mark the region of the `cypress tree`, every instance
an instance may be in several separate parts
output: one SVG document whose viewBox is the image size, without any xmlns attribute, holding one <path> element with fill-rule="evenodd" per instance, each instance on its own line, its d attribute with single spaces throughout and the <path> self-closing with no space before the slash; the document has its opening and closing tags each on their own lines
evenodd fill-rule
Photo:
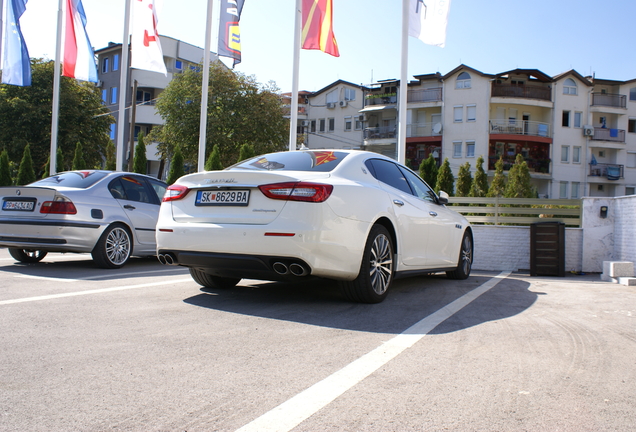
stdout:
<svg viewBox="0 0 636 432">
<path fill-rule="evenodd" d="M 420 165 L 419 168 L 420 177 L 433 189 L 435 189 L 437 180 L 438 170 L 437 164 L 436 160 L 431 153 L 428 158 L 423 160 Z"/>
<path fill-rule="evenodd" d="M 8 153 L 6 149 L 0 153 L 0 186 L 13 186 L 13 181 L 11 177 L 10 170 L 10 163 Z"/>
<path fill-rule="evenodd" d="M 435 192 L 439 194 L 440 191 L 445 191 L 450 196 L 454 196 L 454 179 L 448 158 L 445 158 L 444 162 L 439 169 L 436 182 Z"/>
<path fill-rule="evenodd" d="M 82 142 L 77 142 L 75 150 L 74 157 L 72 164 L 72 170 L 82 170 L 87 169 L 86 163 L 83 157 L 83 147 L 81 143 Z"/>
<path fill-rule="evenodd" d="M 134 159 L 133 166 L 133 172 L 141 174 L 147 174 L 147 167 L 146 146 L 144 142 L 144 133 L 139 131 L 138 138 L 138 142 L 135 149 Z"/>
<path fill-rule="evenodd" d="M 30 146 L 28 143 L 25 147 L 22 160 L 21 161 L 18 172 L 17 185 L 26 185 L 35 182 L 36 178 L 33 166 L 33 163 L 30 150 Z"/>
<path fill-rule="evenodd" d="M 484 158 L 480 155 L 477 160 L 476 165 L 476 170 L 471 187 L 470 194 L 469 196 L 474 197 L 485 197 L 488 192 L 488 184 L 487 175 L 483 168 Z"/>
<path fill-rule="evenodd" d="M 246 143 L 241 146 L 238 161 L 236 162 L 241 162 L 247 159 L 249 159 L 255 156 L 255 152 L 253 146 L 249 144 Z"/>
<path fill-rule="evenodd" d="M 521 154 L 517 154 L 514 165 L 510 168 L 504 196 L 507 198 L 533 198 L 535 195 L 531 183 L 529 170 L 526 162 Z"/>
<path fill-rule="evenodd" d="M 461 165 L 459 170 L 458 175 L 456 186 L 456 196 L 461 197 L 466 197 L 470 196 L 471 187 L 473 182 L 470 170 L 471 166 L 469 162 L 465 162 L 465 163 Z"/>
<path fill-rule="evenodd" d="M 106 147 L 106 164 L 105 168 L 106 170 L 115 171 L 116 169 L 116 151 L 114 143 L 110 140 Z"/>
<path fill-rule="evenodd" d="M 506 187 L 505 182 L 506 184 L 505 177 L 503 171 L 503 160 L 501 156 L 500 159 L 496 162 L 495 167 L 495 173 L 494 177 L 487 194 L 488 197 L 501 197 L 504 195 Z"/>
<path fill-rule="evenodd" d="M 177 179 L 181 177 L 185 174 L 184 167 L 184 160 L 183 156 L 181 152 L 180 146 L 176 146 L 175 150 L 170 166 L 169 174 L 166 182 L 170 185 L 174 183 Z"/>
<path fill-rule="evenodd" d="M 220 159 L 219 146 L 215 145 L 206 162 L 204 168 L 207 171 L 211 171 L 222 170 L 223 166 Z"/>
</svg>

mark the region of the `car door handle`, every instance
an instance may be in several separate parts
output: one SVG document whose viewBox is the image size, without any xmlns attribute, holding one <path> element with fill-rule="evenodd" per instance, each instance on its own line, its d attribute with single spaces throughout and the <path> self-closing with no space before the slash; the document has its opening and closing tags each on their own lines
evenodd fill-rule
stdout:
<svg viewBox="0 0 636 432">
<path fill-rule="evenodd" d="M 429 215 L 433 217 L 437 217 L 438 215 L 437 213 L 433 211 L 429 211 Z"/>
<path fill-rule="evenodd" d="M 401 200 L 394 199 L 393 202 L 396 205 L 400 206 L 400 207 L 404 205 L 404 202 L 400 201 Z"/>
<path fill-rule="evenodd" d="M 137 208 L 131 205 L 127 204 L 122 207 L 126 208 L 124 209 L 133 210 Z"/>
</svg>

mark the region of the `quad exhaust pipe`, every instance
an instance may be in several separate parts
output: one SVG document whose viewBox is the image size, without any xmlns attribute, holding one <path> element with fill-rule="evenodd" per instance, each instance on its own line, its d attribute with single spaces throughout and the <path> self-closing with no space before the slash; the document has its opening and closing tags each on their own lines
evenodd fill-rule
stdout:
<svg viewBox="0 0 636 432">
<path fill-rule="evenodd" d="M 171 253 L 167 253 L 165 254 L 158 254 L 157 257 L 160 263 L 166 265 L 178 265 L 176 257 L 172 254 Z"/>
<path fill-rule="evenodd" d="M 275 272 L 280 275 L 287 275 L 291 273 L 293 275 L 299 277 L 307 276 L 310 272 L 307 266 L 296 262 L 292 263 L 288 266 L 288 265 L 282 262 L 275 262 L 272 267 Z"/>
</svg>

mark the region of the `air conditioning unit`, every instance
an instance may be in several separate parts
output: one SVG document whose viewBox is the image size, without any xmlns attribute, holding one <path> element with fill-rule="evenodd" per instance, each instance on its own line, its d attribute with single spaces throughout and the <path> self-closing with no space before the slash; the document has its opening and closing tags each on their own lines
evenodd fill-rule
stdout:
<svg viewBox="0 0 636 432">
<path fill-rule="evenodd" d="M 594 134 L 594 127 L 589 125 L 585 125 L 583 128 L 583 135 L 586 136 L 593 136 Z"/>
<path fill-rule="evenodd" d="M 326 105 L 326 106 L 328 109 L 332 109 L 335 108 L 336 104 L 335 102 L 328 102 Z"/>
<path fill-rule="evenodd" d="M 302 126 L 310 126 L 310 121 L 308 120 L 303 120 L 302 122 Z"/>
<path fill-rule="evenodd" d="M 99 81 L 96 83 L 96 87 L 101 88 L 102 88 L 104 84 L 103 81 L 99 80 L 101 81 Z"/>
<path fill-rule="evenodd" d="M 358 119 L 360 122 L 364 122 L 365 120 L 365 116 L 363 115 L 359 115 Z"/>
<path fill-rule="evenodd" d="M 348 105 L 348 101 L 344 100 L 339 102 L 340 107 L 342 107 L 342 108 L 347 106 Z"/>
</svg>

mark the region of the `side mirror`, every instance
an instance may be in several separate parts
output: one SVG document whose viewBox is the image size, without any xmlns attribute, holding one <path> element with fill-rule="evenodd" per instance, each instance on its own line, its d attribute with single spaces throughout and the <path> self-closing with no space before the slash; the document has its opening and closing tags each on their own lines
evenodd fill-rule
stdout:
<svg viewBox="0 0 636 432">
<path fill-rule="evenodd" d="M 449 196 L 446 192 L 442 191 L 440 191 L 438 196 L 438 200 L 439 204 L 443 205 L 448 204 L 449 200 Z"/>
</svg>

